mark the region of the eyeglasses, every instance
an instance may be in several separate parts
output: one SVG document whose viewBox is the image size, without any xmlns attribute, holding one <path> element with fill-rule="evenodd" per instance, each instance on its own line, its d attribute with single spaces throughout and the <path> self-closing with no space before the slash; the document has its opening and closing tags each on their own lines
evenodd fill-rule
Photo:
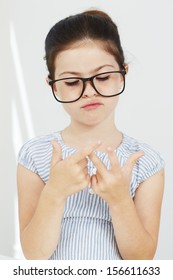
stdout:
<svg viewBox="0 0 173 280">
<path fill-rule="evenodd" d="M 113 97 L 119 95 L 124 91 L 125 87 L 125 77 L 126 71 L 124 68 L 123 70 L 117 71 L 112 71 L 100 73 L 96 75 L 87 78 L 75 77 L 71 77 L 58 79 L 49 81 L 49 85 L 51 86 L 53 94 L 55 98 L 58 102 L 65 103 L 69 103 L 74 102 L 80 99 L 82 96 L 85 90 L 86 86 L 86 82 L 88 82 L 89 81 L 92 86 L 97 93 L 98 94 L 104 97 Z"/>
</svg>

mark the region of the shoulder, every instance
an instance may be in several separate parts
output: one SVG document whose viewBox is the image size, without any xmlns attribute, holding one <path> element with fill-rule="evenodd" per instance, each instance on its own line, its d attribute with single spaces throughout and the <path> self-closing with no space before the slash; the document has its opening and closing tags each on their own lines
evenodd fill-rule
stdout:
<svg viewBox="0 0 173 280">
<path fill-rule="evenodd" d="M 51 141 L 55 138 L 58 142 L 60 138 L 60 132 L 53 132 L 55 133 L 50 133 L 52 134 L 38 136 L 27 141 L 21 148 L 18 154 L 18 162 L 27 168 L 36 173 L 38 173 L 38 166 L 43 166 L 43 163 L 50 159 L 51 154 L 52 152 L 52 148 Z"/>
<path fill-rule="evenodd" d="M 138 140 L 132 137 L 125 135 L 124 138 L 124 148 L 129 155 L 138 151 L 142 151 L 144 152 L 144 156 L 143 156 L 139 159 L 137 163 L 138 173 L 140 183 L 142 182 L 159 171 L 164 168 L 165 164 L 165 163 L 160 153 L 155 149 L 148 144 Z"/>
<path fill-rule="evenodd" d="M 21 148 L 19 152 L 19 156 L 22 152 L 33 152 L 35 151 L 47 149 L 53 139 L 57 139 L 58 141 L 59 132 L 53 132 L 53 133 L 46 135 L 44 135 L 38 136 L 29 140 L 25 143 L 24 144 Z"/>
</svg>

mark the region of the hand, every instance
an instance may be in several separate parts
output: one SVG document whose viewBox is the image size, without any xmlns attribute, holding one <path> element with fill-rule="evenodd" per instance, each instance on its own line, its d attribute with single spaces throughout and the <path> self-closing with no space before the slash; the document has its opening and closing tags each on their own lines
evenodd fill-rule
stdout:
<svg viewBox="0 0 173 280">
<path fill-rule="evenodd" d="M 113 205 L 116 203 L 120 202 L 126 198 L 130 196 L 129 190 L 131 174 L 134 166 L 139 158 L 145 154 L 141 150 L 131 155 L 123 167 L 120 166 L 117 156 L 114 151 L 110 148 L 107 149 L 110 162 L 110 170 L 108 170 L 102 161 L 96 156 L 94 152 L 91 153 L 89 157 L 95 166 L 97 170 L 96 175 L 92 175 L 90 183 L 92 187 L 94 192 L 104 199 L 109 205 Z"/>
<path fill-rule="evenodd" d="M 62 157 L 62 152 L 60 144 L 54 140 L 51 142 L 53 147 L 50 168 L 50 176 L 47 185 L 49 185 L 49 188 L 52 188 L 58 196 L 64 199 L 71 195 L 84 189 L 89 185 L 90 181 L 90 177 L 88 173 L 88 166 L 87 168 L 88 161 L 86 157 L 91 153 L 101 144 L 99 141 L 84 148 L 77 153 L 63 160 Z"/>
</svg>

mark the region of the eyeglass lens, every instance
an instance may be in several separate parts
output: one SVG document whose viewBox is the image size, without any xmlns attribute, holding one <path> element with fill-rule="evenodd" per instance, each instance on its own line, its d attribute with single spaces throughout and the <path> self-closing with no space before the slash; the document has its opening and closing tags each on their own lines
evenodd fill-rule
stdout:
<svg viewBox="0 0 173 280">
<path fill-rule="evenodd" d="M 94 77 L 93 81 L 95 88 L 100 95 L 107 97 L 120 94 L 123 91 L 124 87 L 124 76 L 120 73 L 106 73 L 102 74 L 98 74 L 98 75 Z M 76 100 L 80 97 L 83 92 L 83 81 L 77 78 L 69 78 L 57 81 L 53 84 L 53 91 L 56 99 L 61 102 L 70 102 Z"/>
</svg>

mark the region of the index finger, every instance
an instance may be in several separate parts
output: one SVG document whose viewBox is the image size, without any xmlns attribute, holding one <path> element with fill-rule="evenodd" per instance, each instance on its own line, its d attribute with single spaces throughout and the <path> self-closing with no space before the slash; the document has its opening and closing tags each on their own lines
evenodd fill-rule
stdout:
<svg viewBox="0 0 173 280">
<path fill-rule="evenodd" d="M 80 161 L 88 156 L 96 149 L 101 145 L 101 141 L 99 141 L 95 143 L 90 143 L 92 144 L 88 145 L 84 148 L 80 150 L 80 151 L 73 155 L 68 158 L 70 159 L 72 163 L 76 163 Z"/>
</svg>

